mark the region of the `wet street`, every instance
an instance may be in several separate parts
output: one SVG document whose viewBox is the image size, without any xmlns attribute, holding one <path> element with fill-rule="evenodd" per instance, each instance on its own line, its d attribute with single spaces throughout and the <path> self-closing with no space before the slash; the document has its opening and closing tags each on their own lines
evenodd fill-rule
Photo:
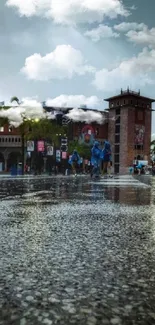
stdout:
<svg viewBox="0 0 155 325">
<path fill-rule="evenodd" d="M 0 318 L 0 325 L 50 325 L 54 324 L 65 325 L 139 325 L 155 324 L 155 179 L 147 177 L 140 177 L 136 179 L 129 176 L 113 179 L 93 181 L 88 177 L 59 177 L 54 177 L 4 178 L 0 177 Z"/>
</svg>

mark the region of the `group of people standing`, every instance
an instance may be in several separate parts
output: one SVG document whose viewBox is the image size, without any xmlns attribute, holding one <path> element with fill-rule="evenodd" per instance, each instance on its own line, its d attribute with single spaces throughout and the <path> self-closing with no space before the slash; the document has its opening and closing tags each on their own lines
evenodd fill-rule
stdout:
<svg viewBox="0 0 155 325">
<path fill-rule="evenodd" d="M 112 177 L 111 174 L 111 164 L 112 160 L 111 155 L 111 147 L 109 142 L 108 141 L 104 141 L 103 148 L 101 146 L 99 142 L 97 141 L 96 140 L 93 147 L 91 150 L 91 167 L 92 165 L 91 172 L 91 177 L 95 177 L 95 178 L 99 177 L 102 172 L 110 177 Z M 76 175 L 78 167 L 81 163 L 81 159 L 77 151 L 78 150 L 74 150 L 72 155 L 69 160 L 69 163 L 72 167 L 73 174 Z"/>
</svg>

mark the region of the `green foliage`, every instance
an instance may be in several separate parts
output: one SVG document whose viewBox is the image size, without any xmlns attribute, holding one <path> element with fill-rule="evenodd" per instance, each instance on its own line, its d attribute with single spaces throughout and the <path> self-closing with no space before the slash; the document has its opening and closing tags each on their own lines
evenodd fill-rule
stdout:
<svg viewBox="0 0 155 325">
<path fill-rule="evenodd" d="M 69 144 L 69 154 L 72 154 L 74 149 L 75 149 L 79 152 L 77 153 L 82 157 L 86 159 L 90 159 L 91 155 L 91 148 L 88 146 L 84 144 L 80 144 L 78 140 L 73 140 L 75 141 L 71 141 Z"/>
<path fill-rule="evenodd" d="M 25 130 L 26 138 L 32 140 L 46 140 L 53 143 L 57 145 L 59 142 L 59 136 L 57 136 L 61 134 L 62 136 L 66 133 L 65 132 L 64 128 L 57 125 L 56 125 L 55 121 L 51 121 L 46 119 L 43 119 L 38 122 L 26 121 L 24 126 Z"/>
<path fill-rule="evenodd" d="M 11 103 L 16 102 L 19 106 L 20 103 L 19 98 L 17 96 L 13 96 L 10 100 Z"/>
</svg>

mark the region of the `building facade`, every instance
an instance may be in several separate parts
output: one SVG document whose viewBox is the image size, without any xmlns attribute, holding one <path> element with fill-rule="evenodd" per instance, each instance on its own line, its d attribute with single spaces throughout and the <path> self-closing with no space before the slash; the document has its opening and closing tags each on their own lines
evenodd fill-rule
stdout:
<svg viewBox="0 0 155 325">
<path fill-rule="evenodd" d="M 71 108 L 64 111 L 60 108 L 57 114 L 57 123 L 68 124 L 68 141 L 77 140 L 82 144 L 84 143 L 91 147 L 96 139 L 103 144 L 104 140 L 108 139 L 111 144 L 112 150 L 112 160 L 114 172 L 123 174 L 127 173 L 129 165 L 132 165 L 134 160 L 150 160 L 151 125 L 152 111 L 152 104 L 155 100 L 140 95 L 140 92 L 133 92 L 128 89 L 125 91 L 121 91 L 119 95 L 111 97 L 105 100 L 109 103 L 108 110 L 100 111 L 103 116 L 103 124 L 78 122 L 69 121 L 65 116 Z M 19 129 L 7 126 L 0 126 L 0 171 L 8 171 L 12 165 L 21 162 L 22 150 L 22 141 Z M 48 111 L 54 112 L 54 107 L 48 108 Z M 88 110 L 85 107 L 84 110 Z"/>
<path fill-rule="evenodd" d="M 0 172 L 4 171 L 8 171 L 14 163 L 15 164 L 22 161 L 21 160 L 22 150 L 21 147 L 21 136 L 18 128 L 10 127 L 9 125 L 5 125 L 0 127 Z"/>
<path fill-rule="evenodd" d="M 134 160 L 145 160 L 150 161 L 150 153 L 151 133 L 152 111 L 152 104 L 155 100 L 140 95 L 140 92 L 134 92 L 127 89 L 127 91 L 121 91 L 119 95 L 106 99 L 109 104 L 109 113 L 108 134 L 108 138 L 112 146 L 113 160 L 114 172 L 117 173 L 125 174 L 129 166 L 132 165 Z"/>
</svg>

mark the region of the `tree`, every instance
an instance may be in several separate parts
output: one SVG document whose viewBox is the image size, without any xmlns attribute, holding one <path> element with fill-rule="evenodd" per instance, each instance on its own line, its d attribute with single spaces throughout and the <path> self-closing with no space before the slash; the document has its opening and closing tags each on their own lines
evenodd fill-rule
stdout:
<svg viewBox="0 0 155 325">
<path fill-rule="evenodd" d="M 51 142 L 56 145 L 60 144 L 59 143 L 60 133 L 63 137 L 65 133 L 65 128 L 57 125 L 55 122 L 47 119 L 43 119 L 37 122 L 33 121 L 27 121 L 27 126 L 28 130 L 26 136 L 27 139 L 36 140 L 45 140 Z"/>
<path fill-rule="evenodd" d="M 75 141 L 71 141 L 69 144 L 69 153 L 72 154 L 73 150 L 76 149 L 79 155 L 84 158 L 86 159 L 90 159 L 91 155 L 91 148 L 88 146 L 84 144 L 79 144 L 78 140 L 73 140 Z"/>
<path fill-rule="evenodd" d="M 19 98 L 17 96 L 13 96 L 10 100 L 11 103 L 16 102 L 19 106 L 20 103 Z"/>
</svg>

